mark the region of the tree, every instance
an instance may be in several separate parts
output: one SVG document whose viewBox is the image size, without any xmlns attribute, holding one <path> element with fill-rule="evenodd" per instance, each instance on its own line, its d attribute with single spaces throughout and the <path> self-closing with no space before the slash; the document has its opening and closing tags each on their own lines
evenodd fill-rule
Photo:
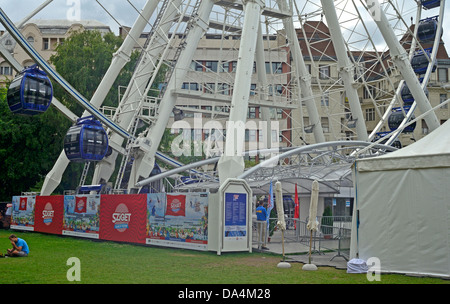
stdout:
<svg viewBox="0 0 450 304">
<path fill-rule="evenodd" d="M 55 67 L 56 71 L 64 78 L 81 94 L 87 99 L 91 99 L 111 63 L 112 57 L 123 42 L 122 38 L 111 33 L 103 34 L 98 31 L 85 30 L 72 33 L 70 37 L 62 44 L 58 45 L 55 54 L 51 56 L 50 61 Z M 110 90 L 103 103 L 104 106 L 118 106 L 118 89 L 119 85 L 127 85 L 131 78 L 138 56 L 138 52 L 133 52 L 131 59 L 120 73 Z M 59 96 L 62 102 L 78 115 L 82 114 L 83 110 L 81 106 L 74 102 L 72 97 L 57 86 L 55 90 L 57 96 Z"/>
<path fill-rule="evenodd" d="M 0 88 L 0 160 L 0 183 L 2 186 L 0 190 L 0 200 L 10 200 L 13 195 L 18 195 L 24 191 L 29 191 L 44 179 L 45 175 L 51 168 L 56 158 L 59 154 L 62 148 L 62 143 L 67 129 L 70 124 L 64 116 L 53 108 L 49 108 L 46 113 L 32 117 L 13 114 L 9 109 L 6 100 L 7 87 Z"/>
</svg>

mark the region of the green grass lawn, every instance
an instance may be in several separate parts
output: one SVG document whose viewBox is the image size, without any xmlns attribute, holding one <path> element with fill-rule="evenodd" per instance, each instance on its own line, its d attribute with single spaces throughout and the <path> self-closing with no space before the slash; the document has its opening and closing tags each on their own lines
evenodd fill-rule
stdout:
<svg viewBox="0 0 450 304">
<path fill-rule="evenodd" d="M 28 258 L 0 258 L 0 283 L 19 284 L 61 284 L 65 283 L 108 284 L 225 284 L 357 284 L 377 283 L 396 284 L 448 284 L 450 281 L 436 278 L 421 278 L 389 274 L 381 275 L 381 282 L 368 282 L 365 274 L 347 274 L 345 270 L 326 267 L 319 267 L 318 271 L 302 271 L 302 263 L 291 263 L 292 267 L 288 269 L 276 268 L 281 256 L 268 253 L 223 253 L 220 257 L 214 252 L 201 252 L 189 250 L 162 248 L 104 241 L 94 241 L 87 239 L 50 235 L 32 232 L 0 230 L 0 250 L 3 254 L 11 246 L 7 237 L 12 233 L 27 241 L 31 252 Z M 66 275 L 71 266 L 66 263 L 70 257 L 76 257 L 80 260 L 81 282 L 69 282 Z"/>
</svg>

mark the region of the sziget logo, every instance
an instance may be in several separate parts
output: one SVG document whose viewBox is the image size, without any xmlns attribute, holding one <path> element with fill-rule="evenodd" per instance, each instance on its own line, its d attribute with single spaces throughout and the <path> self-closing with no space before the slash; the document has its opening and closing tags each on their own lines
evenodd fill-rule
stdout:
<svg viewBox="0 0 450 304">
<path fill-rule="evenodd" d="M 177 199 L 173 199 L 170 205 L 170 209 L 171 209 L 173 213 L 178 213 L 181 209 L 182 203 Z"/>
<path fill-rule="evenodd" d="M 43 211 L 42 212 L 42 216 L 44 224 L 48 226 L 49 225 L 52 223 L 54 215 L 54 211 L 51 203 L 49 201 L 45 206 Z"/>
<path fill-rule="evenodd" d="M 118 230 L 119 232 L 123 232 L 128 229 L 129 226 L 128 226 L 131 219 L 131 214 L 128 209 L 126 205 L 122 203 L 117 206 L 115 211 L 112 215 L 112 222 L 114 225 L 114 229 Z"/>
</svg>

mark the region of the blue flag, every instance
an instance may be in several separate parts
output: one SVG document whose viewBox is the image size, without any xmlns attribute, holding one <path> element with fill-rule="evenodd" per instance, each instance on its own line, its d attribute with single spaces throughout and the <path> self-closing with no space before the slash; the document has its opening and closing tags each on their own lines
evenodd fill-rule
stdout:
<svg viewBox="0 0 450 304">
<path fill-rule="evenodd" d="M 271 210 L 273 209 L 274 205 L 274 200 L 273 191 L 272 180 L 270 183 L 269 196 L 267 208 L 267 219 L 266 217 L 267 223 L 267 230 L 269 227 L 269 222 Z"/>
</svg>

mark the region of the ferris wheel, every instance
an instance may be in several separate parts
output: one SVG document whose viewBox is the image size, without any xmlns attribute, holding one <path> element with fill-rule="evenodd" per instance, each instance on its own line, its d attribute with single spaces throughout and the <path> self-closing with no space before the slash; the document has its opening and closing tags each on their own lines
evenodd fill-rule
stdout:
<svg viewBox="0 0 450 304">
<path fill-rule="evenodd" d="M 34 115 L 46 109 L 38 104 L 48 105 L 48 93 L 52 85 L 62 85 L 86 111 L 79 119 L 54 98 L 51 103 L 75 123 L 66 136 L 64 148 L 44 183 L 41 194 L 50 194 L 60 182 L 63 173 L 71 161 L 86 163 L 79 186 L 83 184 L 90 164 L 95 163 L 93 184 L 113 182 L 116 190 L 126 188 L 129 192 L 140 191 L 134 186 L 153 172 L 156 158 L 179 168 L 182 164 L 157 150 L 169 122 L 182 113 L 201 111 L 201 107 L 194 109 L 190 105 L 207 105 L 204 111 L 211 120 L 225 120 L 229 122 L 246 122 L 249 108 L 260 108 L 259 119 L 269 122 L 279 115 L 288 121 L 280 131 L 280 139 L 290 146 L 340 140 L 374 141 L 396 146 L 400 134 L 414 131 L 415 121 L 422 117 L 431 131 L 439 126 L 439 121 L 427 95 L 427 85 L 435 71 L 437 54 L 441 37 L 445 1 L 369 0 L 259 1 L 166 0 L 146 2 L 141 10 L 128 2 L 139 14 L 93 97 L 88 101 L 58 74 L 28 43 L 5 13 L 1 10 L 0 19 L 11 36 L 26 50 L 41 70 L 26 70 L 14 82 L 8 96 L 8 104 L 21 114 Z M 149 26 L 145 43 L 138 43 L 141 53 L 132 78 L 122 95 L 112 118 L 102 112 L 102 103 L 144 29 Z M 242 175 L 242 161 L 233 157 L 222 157 L 218 164 L 223 178 Z M 156 97 L 151 97 L 149 93 L 159 71 L 165 70 L 165 78 Z M 2 50 L 3 55 L 18 72 L 23 68 Z M 118 157 L 120 161 L 117 180 L 110 182 Z M 104 12 L 117 22 L 115 16 L 97 0 Z M 135 132 L 143 123 L 146 128 L 139 135 Z M 191 169 L 194 174 L 204 176 L 209 174 Z M 207 58 L 200 56 L 201 50 L 208 50 Z M 225 129 L 229 139 L 233 130 Z M 416 107 L 420 113 L 415 117 Z"/>
</svg>

